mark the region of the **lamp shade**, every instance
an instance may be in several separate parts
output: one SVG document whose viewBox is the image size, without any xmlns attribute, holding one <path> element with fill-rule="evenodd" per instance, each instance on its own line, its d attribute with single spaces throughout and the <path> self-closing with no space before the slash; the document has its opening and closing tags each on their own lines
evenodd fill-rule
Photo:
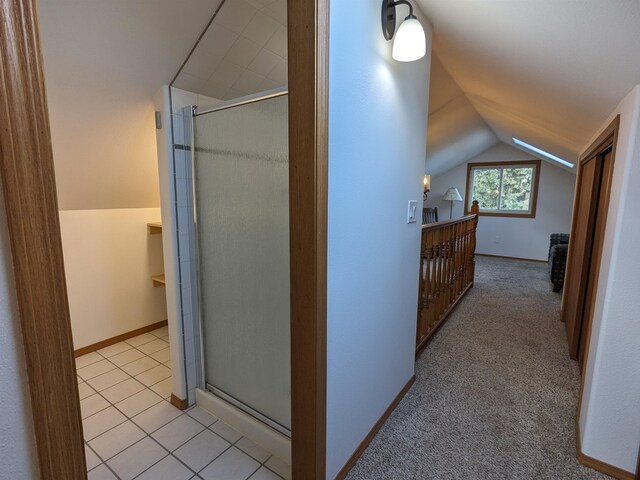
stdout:
<svg viewBox="0 0 640 480">
<path fill-rule="evenodd" d="M 430 190 L 430 175 L 424 175 L 423 180 L 423 184 L 425 192 Z"/>
<path fill-rule="evenodd" d="M 402 23 L 396 32 L 393 44 L 392 53 L 393 59 L 403 62 L 409 62 L 417 60 L 423 57 L 426 53 L 426 37 L 422 26 L 418 19 L 413 16 L 408 16 Z"/>
<path fill-rule="evenodd" d="M 450 187 L 446 192 L 443 198 L 443 200 L 450 201 L 461 201 L 463 200 L 458 190 L 454 187 Z"/>
</svg>

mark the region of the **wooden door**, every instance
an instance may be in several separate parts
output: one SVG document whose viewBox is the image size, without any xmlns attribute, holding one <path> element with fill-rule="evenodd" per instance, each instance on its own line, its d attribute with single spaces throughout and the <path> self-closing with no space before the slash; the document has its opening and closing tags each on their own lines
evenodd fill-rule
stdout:
<svg viewBox="0 0 640 480">
<path fill-rule="evenodd" d="M 578 352 L 582 315 L 586 290 L 587 276 L 592 247 L 594 222 L 600 176 L 600 163 L 596 155 L 581 165 L 578 177 L 578 187 L 576 195 L 576 205 L 572 230 L 570 236 L 571 245 L 567 268 L 563 306 L 563 318 L 566 328 L 570 357 L 576 360 Z"/>
<path fill-rule="evenodd" d="M 611 183 L 611 178 L 613 171 L 613 160 L 612 149 L 611 147 L 598 156 L 598 160 L 601 165 L 601 172 L 599 186 L 598 199 L 596 205 L 592 253 L 589 264 L 583 313 L 581 323 L 578 353 L 578 360 L 582 371 L 583 370 L 585 361 L 588 342 L 590 337 L 591 321 L 595 304 L 596 289 L 601 257 L 600 252 L 596 247 L 603 244 L 606 222 L 606 214 L 608 207 L 609 190 Z"/>
<path fill-rule="evenodd" d="M 599 270 L 604 238 L 615 155 L 619 118 L 618 116 L 581 158 L 577 182 L 578 186 L 575 199 L 562 307 L 562 319 L 566 325 L 570 357 L 579 360 L 581 368 L 585 366 L 597 290 Z"/>
</svg>

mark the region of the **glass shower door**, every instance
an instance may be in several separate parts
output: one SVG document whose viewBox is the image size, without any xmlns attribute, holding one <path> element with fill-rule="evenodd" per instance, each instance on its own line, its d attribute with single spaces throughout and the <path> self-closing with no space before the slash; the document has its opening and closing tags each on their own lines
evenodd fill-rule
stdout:
<svg viewBox="0 0 640 480">
<path fill-rule="evenodd" d="M 205 380 L 209 389 L 287 434 L 291 425 L 289 283 L 288 126 L 288 95 L 283 94 L 199 114 L 194 119 L 194 178 L 199 255 L 200 298 Z"/>
</svg>

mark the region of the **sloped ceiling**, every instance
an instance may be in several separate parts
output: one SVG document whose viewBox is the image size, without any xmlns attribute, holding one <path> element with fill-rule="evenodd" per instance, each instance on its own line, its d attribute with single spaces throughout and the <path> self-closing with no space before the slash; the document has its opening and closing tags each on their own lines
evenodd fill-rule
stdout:
<svg viewBox="0 0 640 480">
<path fill-rule="evenodd" d="M 426 172 L 431 175 L 438 175 L 467 161 L 498 142 L 497 138 L 453 79 L 443 67 L 436 54 L 432 55 L 427 138 Z"/>
<path fill-rule="evenodd" d="M 217 15 L 200 40 L 174 84 L 176 87 L 223 100 L 227 100 L 288 85 L 287 84 L 287 0 L 225 0 Z"/>
<path fill-rule="evenodd" d="M 619 102 L 640 80 L 640 0 L 537 0 L 533 1 L 477 0 L 415 0 L 434 25 L 434 52 L 476 110 L 501 141 L 513 145 L 511 138 L 515 137 L 574 162 Z"/>
<path fill-rule="evenodd" d="M 101 0 L 42 0 L 37 4 L 51 126 L 59 205 L 60 210 L 80 209 L 159 207 L 159 197 L 153 97 L 160 87 L 170 82 L 219 4 L 219 0 Z"/>
</svg>

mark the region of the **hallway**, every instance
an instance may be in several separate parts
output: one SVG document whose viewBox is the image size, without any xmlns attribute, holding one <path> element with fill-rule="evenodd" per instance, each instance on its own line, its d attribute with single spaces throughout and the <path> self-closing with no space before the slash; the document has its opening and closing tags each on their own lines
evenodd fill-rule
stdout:
<svg viewBox="0 0 640 480">
<path fill-rule="evenodd" d="M 421 355 L 416 364 L 416 382 L 395 411 L 381 429 L 347 478 L 351 480 L 380 479 L 442 479 L 446 478 L 491 479 L 539 478 L 570 479 L 609 478 L 580 464 L 575 454 L 575 419 L 580 377 L 577 363 L 568 358 L 564 325 L 558 320 L 561 295 L 551 292 L 546 264 L 478 256 L 475 285 Z"/>
</svg>

